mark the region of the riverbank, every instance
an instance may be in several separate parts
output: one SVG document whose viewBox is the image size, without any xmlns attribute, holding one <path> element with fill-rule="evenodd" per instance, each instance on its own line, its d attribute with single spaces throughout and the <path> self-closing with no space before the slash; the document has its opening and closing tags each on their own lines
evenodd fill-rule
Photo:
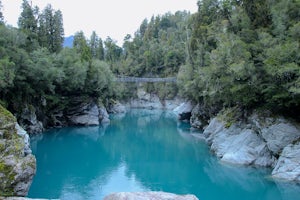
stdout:
<svg viewBox="0 0 300 200">
<path fill-rule="evenodd" d="M 291 119 L 287 119 L 281 116 L 274 116 L 268 112 L 260 112 L 256 111 L 246 116 L 242 116 L 242 111 L 237 108 L 233 108 L 222 111 L 214 117 L 208 118 L 208 114 L 203 110 L 201 105 L 192 105 L 190 101 L 181 105 L 182 108 L 179 112 L 179 119 L 183 116 L 190 116 L 189 120 L 193 127 L 202 130 L 201 138 L 206 141 L 209 146 L 211 151 L 219 158 L 221 162 L 239 165 L 262 167 L 267 167 L 272 169 L 271 177 L 281 180 L 300 182 L 300 170 L 299 166 L 300 160 L 300 125 Z"/>
</svg>

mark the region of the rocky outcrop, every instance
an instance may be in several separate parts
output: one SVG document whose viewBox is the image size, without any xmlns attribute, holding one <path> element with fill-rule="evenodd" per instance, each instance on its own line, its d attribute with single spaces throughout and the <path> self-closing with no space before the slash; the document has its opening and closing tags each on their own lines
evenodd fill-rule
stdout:
<svg viewBox="0 0 300 200">
<path fill-rule="evenodd" d="M 178 115 L 178 119 L 181 120 L 185 120 L 189 121 L 190 120 L 193 108 L 193 104 L 189 101 L 182 103 L 177 107 L 174 109 L 173 110 L 174 113 Z"/>
<path fill-rule="evenodd" d="M 85 126 L 92 125 L 99 125 L 99 111 L 98 107 L 96 103 L 92 101 L 87 101 L 89 102 L 81 102 L 77 104 L 79 105 L 70 108 L 67 112 L 67 113 L 69 124 L 74 125 L 81 125 Z"/>
<path fill-rule="evenodd" d="M 198 200 L 198 198 L 194 195 L 189 194 L 187 195 L 179 195 L 171 193 L 161 192 L 121 192 L 119 193 L 114 193 L 109 195 L 104 198 L 104 200 L 135 200 L 133 199 L 140 200 L 183 200 Z"/>
<path fill-rule="evenodd" d="M 119 113 L 126 113 L 126 107 L 118 101 L 113 101 L 109 103 L 108 110 L 106 110 L 110 113 L 116 114 Z"/>
<path fill-rule="evenodd" d="M 19 126 L 15 119 L 13 115 L 1 106 L 0 107 L 0 196 L 26 196 L 28 192 L 34 176 L 36 171 L 36 162 L 35 158 L 31 153 L 29 142 L 29 137 L 25 131 Z"/>
<path fill-rule="evenodd" d="M 190 123 L 192 127 L 199 129 L 203 128 L 207 125 L 210 115 L 209 117 L 209 112 L 207 111 L 203 105 L 197 104 L 192 110 L 191 112 Z"/>
<path fill-rule="evenodd" d="M 98 105 L 98 109 L 99 115 L 98 114 L 99 122 L 102 124 L 106 124 L 110 123 L 109 115 L 105 107 L 103 106 L 105 105 L 100 104 L 102 105 Z"/>
<path fill-rule="evenodd" d="M 203 133 L 206 138 L 207 142 L 211 145 L 211 149 L 221 160 L 221 161 L 235 164 L 248 165 L 253 165 L 266 167 L 270 167 L 274 165 L 275 159 L 272 155 L 270 151 L 268 150 L 266 142 L 254 131 L 250 129 L 246 128 L 241 128 L 235 124 L 228 128 L 226 128 L 224 123 L 216 118 L 214 118 L 209 124 Z"/>
<path fill-rule="evenodd" d="M 244 121 L 237 121 L 228 123 L 219 117 L 213 118 L 203 132 L 204 137 L 213 152 L 219 157 L 221 161 L 229 163 L 245 165 L 253 165 L 257 166 L 270 167 L 274 168 L 272 174 L 273 177 L 287 180 L 300 181 L 300 129 L 298 125 L 281 117 L 274 118 L 268 117 L 264 117 L 254 114 Z"/>
<path fill-rule="evenodd" d="M 290 144 L 284 148 L 273 171 L 272 172 L 272 176 L 276 178 L 292 181 L 296 181 L 300 182 L 300 142 L 299 142 L 295 144 Z"/>
<path fill-rule="evenodd" d="M 84 126 L 90 126 L 110 123 L 109 116 L 107 111 L 103 104 L 100 102 L 96 102 L 96 100 L 90 99 L 89 99 L 85 101 L 79 99 L 77 102 L 73 103 L 73 106 L 66 111 L 67 120 L 69 125 Z"/>
<path fill-rule="evenodd" d="M 18 118 L 20 119 L 19 122 L 20 125 L 29 133 L 34 133 L 32 134 L 41 133 L 44 129 L 42 122 L 38 120 L 36 114 L 36 110 L 34 106 L 30 105 L 25 105 L 25 106 L 22 111 L 22 112 Z"/>
<path fill-rule="evenodd" d="M 300 138 L 300 128 L 298 127 L 294 124 L 281 117 L 276 119 L 272 118 L 268 118 L 263 120 L 254 120 L 258 126 L 258 127 L 261 131 L 261 134 L 264 139 L 267 143 L 269 149 L 276 155 L 280 154 L 284 148 L 288 145 L 292 143 Z M 256 117 L 252 117 L 252 119 L 255 118 Z"/>
<path fill-rule="evenodd" d="M 137 98 L 135 98 L 130 100 L 127 106 L 131 108 L 136 108 L 153 109 L 163 109 L 164 107 L 164 106 L 157 95 L 155 94 L 150 93 L 146 92 L 143 88 L 138 88 L 137 93 Z"/>
</svg>

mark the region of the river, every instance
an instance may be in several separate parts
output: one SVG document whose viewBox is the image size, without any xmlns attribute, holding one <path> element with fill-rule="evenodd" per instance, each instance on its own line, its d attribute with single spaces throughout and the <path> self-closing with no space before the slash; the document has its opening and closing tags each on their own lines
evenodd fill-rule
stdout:
<svg viewBox="0 0 300 200">
<path fill-rule="evenodd" d="M 221 199 L 240 200 L 295 200 L 300 198 L 300 186 L 293 183 L 277 182 L 271 179 L 269 169 L 258 169 L 250 167 L 234 166 L 221 163 L 209 150 L 205 142 L 194 137 L 193 134 L 201 134 L 191 130 L 188 123 L 178 122 L 176 118 L 172 113 L 158 110 L 133 110 L 125 114 L 111 116 L 111 124 L 104 126 L 78 127 L 70 127 L 58 129 L 52 129 L 32 138 L 31 143 L 33 153 L 37 159 L 37 173 L 32 184 L 28 197 L 35 198 L 59 198 L 63 200 L 79 200 L 83 199 L 98 200 L 113 192 L 130 191 L 162 191 L 180 194 L 194 194 L 201 200 L 217 200 Z"/>
</svg>

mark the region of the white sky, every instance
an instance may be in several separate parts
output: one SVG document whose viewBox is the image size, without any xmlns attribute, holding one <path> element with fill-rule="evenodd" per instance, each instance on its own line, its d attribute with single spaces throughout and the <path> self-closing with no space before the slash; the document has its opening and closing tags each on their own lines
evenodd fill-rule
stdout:
<svg viewBox="0 0 300 200">
<path fill-rule="evenodd" d="M 93 30 L 104 40 L 109 36 L 113 39 L 118 41 L 118 43 L 122 45 L 124 37 L 128 34 L 134 35 L 133 34 L 139 27 L 141 23 L 145 18 L 150 19 L 152 15 L 164 14 L 170 11 L 173 13 L 179 10 L 186 10 L 192 13 L 197 12 L 197 0 L 32 0 L 32 5 L 37 5 L 42 11 L 47 4 L 51 4 L 54 9 L 62 11 L 63 17 L 65 36 L 69 36 L 81 30 L 85 33 L 85 36 L 89 38 Z M 8 24 L 17 27 L 18 16 L 20 16 L 22 0 L 2 0 L 4 20 Z"/>
</svg>

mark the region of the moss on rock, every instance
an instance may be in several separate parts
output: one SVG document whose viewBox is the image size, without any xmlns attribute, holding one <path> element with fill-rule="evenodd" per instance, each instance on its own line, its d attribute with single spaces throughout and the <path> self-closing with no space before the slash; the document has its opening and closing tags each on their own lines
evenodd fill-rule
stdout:
<svg viewBox="0 0 300 200">
<path fill-rule="evenodd" d="M 35 157 L 31 154 L 25 154 L 25 142 L 26 136 L 18 134 L 16 126 L 17 125 L 16 118 L 8 111 L 0 105 L 0 196 L 26 196 L 28 192 L 30 186 L 36 169 L 36 162 Z"/>
</svg>

